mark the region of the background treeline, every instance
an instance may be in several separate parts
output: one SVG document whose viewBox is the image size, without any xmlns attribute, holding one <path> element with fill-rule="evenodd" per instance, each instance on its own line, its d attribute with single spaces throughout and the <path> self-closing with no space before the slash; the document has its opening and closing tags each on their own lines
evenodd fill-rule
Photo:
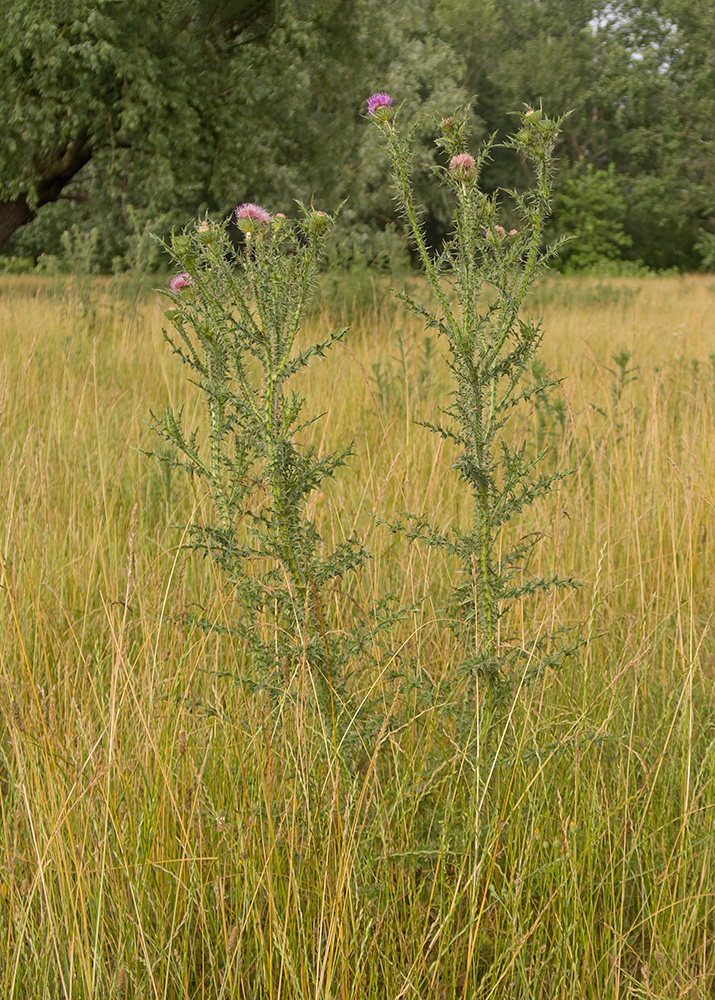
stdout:
<svg viewBox="0 0 715 1000">
<path fill-rule="evenodd" d="M 410 257 L 374 132 L 364 127 L 364 99 L 375 90 L 389 90 L 406 118 L 468 105 L 480 134 L 507 135 L 513 110 L 542 101 L 551 115 L 572 109 L 557 142 L 559 165 L 551 235 L 579 234 L 559 255 L 562 271 L 588 268 L 705 270 L 715 268 L 715 198 L 712 180 L 715 108 L 715 6 L 708 0 L 623 0 L 325 0 L 285 3 L 256 0 L 44 0 L 15 0 L 0 9 L 0 261 L 12 267 L 69 267 L 121 271 L 162 265 L 149 231 L 165 232 L 202 212 L 227 213 L 240 201 L 253 200 L 289 213 L 294 199 L 311 200 L 330 211 L 347 198 L 332 250 L 333 266 L 398 267 Z M 415 182 L 426 209 L 429 236 L 436 244 L 447 230 L 448 208 L 429 167 L 435 163 L 431 129 L 421 118 L 416 127 L 425 152 Z M 487 189 L 523 187 L 530 178 L 497 148 L 484 180 Z"/>
</svg>

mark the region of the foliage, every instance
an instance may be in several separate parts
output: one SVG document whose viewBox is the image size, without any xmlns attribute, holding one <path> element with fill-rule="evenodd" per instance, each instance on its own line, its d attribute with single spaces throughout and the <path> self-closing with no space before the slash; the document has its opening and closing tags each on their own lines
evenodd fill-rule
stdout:
<svg viewBox="0 0 715 1000">
<path fill-rule="evenodd" d="M 715 234 L 703 229 L 701 229 L 698 235 L 696 246 L 702 258 L 702 266 L 704 270 L 715 271 Z"/>
<path fill-rule="evenodd" d="M 558 192 L 554 199 L 554 212 L 557 219 L 558 235 L 571 237 L 569 241 L 560 248 L 558 257 L 560 266 L 567 273 L 590 269 L 619 258 L 624 250 L 632 245 L 632 239 L 623 231 L 628 209 L 621 181 L 616 175 L 613 164 L 609 165 L 608 170 L 595 170 L 590 162 L 583 170 L 571 170 L 562 178 Z"/>
<path fill-rule="evenodd" d="M 574 111 L 564 123 L 554 151 L 566 168 L 564 178 L 591 165 L 595 171 L 609 170 L 612 163 L 629 206 L 624 230 L 633 243 L 621 253 L 654 269 L 699 267 L 694 235 L 698 223 L 712 217 L 710 166 L 713 155 L 713 65 L 711 55 L 715 11 L 705 0 L 654 0 L 650 2 L 593 0 L 510 0 L 498 3 L 493 0 L 439 0 L 437 8 L 445 22 L 444 37 L 466 62 L 466 88 L 476 95 L 476 106 L 489 131 L 507 134 L 507 111 L 523 102 L 535 105 L 543 94 L 557 108 Z M 523 185 L 526 174 L 499 156 L 485 175 L 487 187 Z M 555 204 L 555 221 L 560 232 L 559 209 Z"/>
<path fill-rule="evenodd" d="M 335 227 L 341 267 L 402 258 L 405 242 L 400 220 L 384 184 L 374 134 L 360 130 L 359 107 L 362 95 L 375 85 L 403 94 L 405 125 L 421 109 L 467 106 L 480 135 L 508 136 L 510 108 L 537 104 L 543 94 L 560 111 L 572 110 L 556 142 L 554 232 L 566 232 L 572 220 L 561 220 L 560 189 L 570 199 L 573 178 L 614 172 L 628 211 L 618 219 L 630 244 L 618 241 L 618 256 L 657 270 L 702 268 L 697 233 L 715 227 L 711 175 L 715 81 L 710 57 L 715 15 L 706 0 L 618 0 L 382 0 L 323 0 L 317 5 L 294 0 L 139 0 L 131 4 L 106 0 L 43 4 L 19 0 L 0 6 L 0 79 L 5 100 L 0 108 L 0 244 L 17 257 L 58 254 L 60 234 L 73 225 L 100 231 L 99 258 L 103 271 L 131 253 L 134 209 L 145 220 L 167 215 L 167 230 L 206 210 L 222 215 L 242 197 L 289 208 L 294 198 L 308 202 L 315 194 L 329 211 L 349 200 Z M 430 169 L 420 167 L 412 178 L 424 209 L 427 241 L 436 248 L 449 232 L 450 208 Z M 481 178 L 484 191 L 529 187 L 528 166 L 497 144 Z M 414 140 L 428 153 L 429 134 L 417 132 Z"/>
<path fill-rule="evenodd" d="M 293 200 L 309 201 L 316 193 L 330 210 L 351 199 L 337 226 L 343 240 L 342 259 L 362 261 L 365 239 L 354 242 L 351 233 L 390 230 L 393 208 L 381 182 L 377 152 L 360 127 L 359 102 L 376 74 L 402 88 L 414 113 L 423 103 L 467 101 L 466 92 L 460 89 L 461 62 L 437 36 L 427 0 L 418 0 L 408 8 L 397 0 L 325 0 L 316 6 L 297 3 L 229 5 L 236 22 L 230 32 L 199 16 L 191 3 L 148 4 L 126 5 L 104 0 L 82 30 L 89 65 L 81 79 L 84 97 L 70 96 L 63 132 L 55 137 L 47 115 L 64 115 L 67 64 L 72 62 L 75 26 L 48 12 L 41 47 L 33 32 L 11 44 L 22 53 L 23 69 L 0 63 L 0 78 L 12 76 L 11 100 L 18 111 L 16 154 L 1 172 L 12 182 L 0 187 L 0 199 L 32 191 L 36 182 L 27 172 L 28 163 L 42 163 L 90 121 L 92 128 L 91 158 L 64 190 L 61 203 L 49 204 L 8 246 L 16 254 L 58 253 L 59 234 L 74 222 L 88 230 L 100 224 L 102 266 L 109 271 L 114 258 L 131 254 L 133 221 L 131 209 L 145 219 L 164 215 L 177 226 L 204 208 L 223 216 L 238 197 L 274 204 L 288 211 Z M 386 240 L 378 236 L 376 250 L 366 249 L 369 257 L 382 257 Z M 437 188 L 421 192 L 439 219 L 439 205 L 430 201 Z M 5 27 L 8 38 L 18 31 L 15 19 Z M 29 3 L 23 18 L 40 17 Z M 123 82 L 107 89 L 104 77 Z M 398 258 L 405 250 L 390 247 L 389 254 Z M 41 103 L 41 114 L 33 114 L 34 102 Z"/>
</svg>

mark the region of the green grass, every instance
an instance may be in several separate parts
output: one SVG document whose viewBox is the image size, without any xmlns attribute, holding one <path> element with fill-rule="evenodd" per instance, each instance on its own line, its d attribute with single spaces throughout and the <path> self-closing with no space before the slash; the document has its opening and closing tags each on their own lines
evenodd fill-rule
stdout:
<svg viewBox="0 0 715 1000">
<path fill-rule="evenodd" d="M 207 500 L 144 453 L 155 447 L 147 421 L 170 400 L 201 418 L 200 402 L 162 341 L 160 306 L 150 297 L 136 307 L 99 284 L 90 311 L 69 287 L 27 277 L 4 277 L 0 287 L 0 996 L 9 998 L 341 998 L 518 998 L 523 1000 L 708 997 L 715 995 L 715 721 L 712 617 L 715 604 L 715 378 L 711 319 L 715 295 L 707 279 L 552 279 L 535 292 L 546 329 L 544 361 L 565 380 L 550 409 L 524 414 L 514 432 L 551 443 L 550 462 L 574 467 L 575 474 L 523 518 L 518 531 L 544 534 L 532 571 L 574 573 L 586 586 L 530 603 L 503 627 L 502 643 L 557 625 L 581 622 L 588 641 L 566 667 L 526 686 L 518 683 L 478 763 L 466 752 L 460 721 L 483 696 L 475 681 L 457 677 L 444 609 L 455 571 L 446 558 L 407 543 L 383 524 L 403 511 L 426 512 L 444 526 L 467 514 L 448 448 L 413 421 L 435 417 L 448 389 L 440 353 L 411 318 L 376 296 L 316 309 L 312 321 L 326 328 L 348 314 L 348 342 L 305 378 L 312 409 L 327 413 L 310 431 L 327 448 L 356 439 L 351 469 L 313 503 L 323 535 L 340 538 L 357 529 L 374 555 L 365 572 L 347 588 L 351 608 L 368 609 L 387 591 L 416 606 L 377 658 L 366 656 L 350 682 L 383 721 L 346 769 L 301 697 L 308 676 L 293 679 L 296 696 L 277 713 L 245 680 L 241 651 L 230 637 L 186 624 L 195 611 L 230 625 L 233 595 L 211 565 L 182 548 L 181 528 Z M 615 353 L 631 350 L 635 377 L 619 390 Z"/>
</svg>

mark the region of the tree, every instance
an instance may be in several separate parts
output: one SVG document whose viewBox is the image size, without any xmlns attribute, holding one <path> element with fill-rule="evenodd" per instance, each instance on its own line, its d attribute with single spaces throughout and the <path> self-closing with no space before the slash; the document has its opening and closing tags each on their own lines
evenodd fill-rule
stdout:
<svg viewBox="0 0 715 1000">
<path fill-rule="evenodd" d="M 559 251 L 559 266 L 568 272 L 584 270 L 619 258 L 623 250 L 631 245 L 631 240 L 624 231 L 624 223 L 627 217 L 627 202 L 612 163 L 607 170 L 596 170 L 589 162 L 583 171 L 577 166 L 568 171 L 562 181 L 559 193 L 555 199 L 554 210 L 557 222 L 551 234 L 555 237 L 566 235 L 575 237 Z"/>
<path fill-rule="evenodd" d="M 7 246 L 29 257 L 58 247 L 61 232 L 76 222 L 81 229 L 99 228 L 102 265 L 125 253 L 137 212 L 181 225 L 200 209 L 223 215 L 240 201 L 260 201 L 288 213 L 294 198 L 309 202 L 315 194 L 330 211 L 349 198 L 338 226 L 363 234 L 347 255 L 361 254 L 376 231 L 395 221 L 395 210 L 374 144 L 363 126 L 365 98 L 379 86 L 389 86 L 411 112 L 439 110 L 468 101 L 460 85 L 463 62 L 439 36 L 429 0 L 284 0 L 279 10 L 245 0 L 212 13 L 210 2 L 138 0 L 131 4 L 103 0 L 80 3 L 83 17 L 41 20 L 28 0 L 20 0 L 14 10 L 0 13 L 0 40 L 9 42 L 0 55 L 0 81 L 7 80 L 8 101 L 0 109 L 0 130 L 6 123 L 11 139 L 0 156 L 0 248 L 10 232 L 55 198 L 61 197 Z M 438 188 L 424 170 L 420 190 L 438 232 L 444 212 Z M 53 172 L 64 157 L 68 168 L 54 183 Z"/>
<path fill-rule="evenodd" d="M 0 249 L 16 229 L 32 220 L 40 207 L 57 200 L 89 162 L 107 154 L 113 167 L 136 168 L 152 188 L 195 184 L 209 172 L 219 135 L 238 111 L 235 92 L 226 84 L 227 68 L 250 41 L 260 41 L 276 26 L 276 11 L 271 0 L 137 0 L 127 4 L 104 0 L 78 0 L 65 4 L 38 4 L 31 0 L 14 0 L 0 9 L 0 78 L 3 95 L 0 110 Z"/>
</svg>

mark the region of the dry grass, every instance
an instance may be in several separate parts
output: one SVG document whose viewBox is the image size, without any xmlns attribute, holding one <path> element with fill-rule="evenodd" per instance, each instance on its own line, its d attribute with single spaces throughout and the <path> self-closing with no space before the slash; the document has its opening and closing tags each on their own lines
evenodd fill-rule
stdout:
<svg viewBox="0 0 715 1000">
<path fill-rule="evenodd" d="M 713 611 L 715 378 L 711 278 L 555 279 L 539 286 L 532 307 L 544 316 L 544 361 L 565 380 L 549 411 L 522 414 L 513 432 L 553 443 L 549 461 L 576 469 L 562 487 L 525 516 L 518 531 L 544 533 L 533 571 L 575 573 L 587 586 L 525 607 L 503 642 L 558 624 L 581 621 L 588 642 L 566 668 L 516 692 L 498 726 L 498 754 L 476 763 L 465 756 L 453 723 L 454 703 L 472 704 L 479 693 L 454 675 L 451 639 L 442 617 L 454 570 L 445 559 L 406 542 L 383 524 L 408 509 L 447 525 L 466 514 L 448 449 L 413 421 L 435 417 L 448 389 L 441 359 L 412 320 L 385 303 L 353 310 L 348 341 L 306 378 L 312 409 L 327 411 L 311 432 L 330 447 L 355 439 L 352 467 L 314 506 L 324 536 L 360 532 L 374 556 L 349 593 L 365 609 L 390 590 L 404 603 L 422 602 L 392 634 L 389 654 L 360 666 L 353 683 L 377 702 L 385 719 L 355 772 L 336 770 L 321 735 L 295 704 L 277 717 L 242 680 L 240 651 L 231 640 L 175 621 L 197 607 L 220 623 L 231 621 L 231 594 L 211 566 L 181 549 L 181 529 L 203 499 L 144 453 L 155 446 L 146 421 L 170 400 L 201 419 L 200 402 L 162 341 L 160 306 L 151 298 L 134 310 L 104 288 L 87 316 L 71 290 L 33 279 L 0 279 L 0 995 L 9 998 L 384 998 L 671 998 L 715 996 Z M 636 369 L 621 389 L 614 355 L 626 348 Z M 312 321 L 325 327 L 340 320 L 325 306 Z"/>
</svg>

